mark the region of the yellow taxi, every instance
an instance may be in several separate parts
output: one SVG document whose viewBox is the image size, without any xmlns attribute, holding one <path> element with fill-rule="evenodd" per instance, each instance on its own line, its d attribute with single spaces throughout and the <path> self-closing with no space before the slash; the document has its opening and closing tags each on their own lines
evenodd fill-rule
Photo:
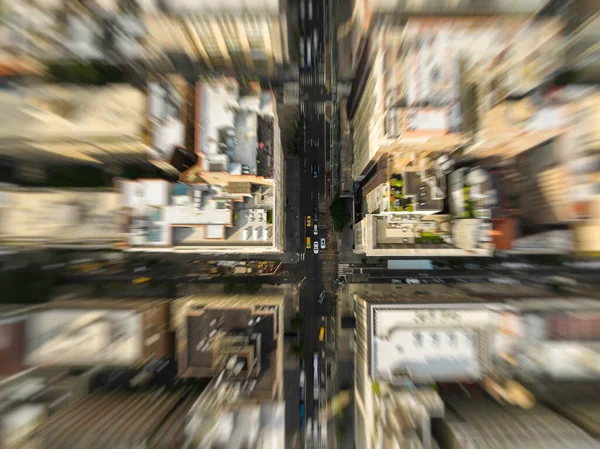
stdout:
<svg viewBox="0 0 600 449">
<path fill-rule="evenodd" d="M 311 239 L 310 237 L 306 237 L 306 248 L 309 249 L 311 248 Z"/>
<path fill-rule="evenodd" d="M 132 280 L 132 284 L 142 284 L 150 281 L 151 279 L 151 277 L 139 277 Z"/>
<path fill-rule="evenodd" d="M 310 228 L 312 223 L 312 219 L 311 216 L 307 216 L 306 219 L 306 226 Z"/>
<path fill-rule="evenodd" d="M 319 332 L 319 342 L 323 342 L 324 338 L 324 334 L 325 330 L 324 326 L 321 326 Z"/>
</svg>

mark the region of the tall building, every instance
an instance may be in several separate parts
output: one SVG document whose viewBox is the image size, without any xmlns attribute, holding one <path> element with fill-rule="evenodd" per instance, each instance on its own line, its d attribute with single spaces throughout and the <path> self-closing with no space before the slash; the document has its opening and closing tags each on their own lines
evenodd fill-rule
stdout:
<svg viewBox="0 0 600 449">
<path fill-rule="evenodd" d="M 281 400 L 262 400 L 258 402 L 254 399 L 248 398 L 244 388 L 240 388 L 239 383 L 232 382 L 226 370 L 223 374 L 210 383 L 196 402 L 187 413 L 185 431 L 185 443 L 184 448 L 213 449 L 232 449 L 242 447 L 248 447 L 263 449 L 285 446 L 285 402 Z"/>
<path fill-rule="evenodd" d="M 437 381 L 474 381 L 483 379 L 490 368 L 490 348 L 492 324 L 495 313 L 480 299 L 471 295 L 438 286 L 432 286 L 431 293 L 417 295 L 411 285 L 387 293 L 355 294 L 355 315 L 356 319 L 355 342 L 355 415 L 356 443 L 358 448 L 370 448 L 387 447 L 381 444 L 382 432 L 377 429 L 381 424 L 377 410 L 381 408 L 377 383 L 381 381 L 401 385 L 405 378 L 417 385 L 425 386 Z M 430 429 L 426 427 L 415 432 L 423 437 L 412 436 L 423 444 L 430 438 Z M 437 405 L 434 409 L 437 416 L 443 415 L 443 407 L 434 392 L 428 392 Z M 417 411 L 422 417 L 418 424 L 430 417 L 423 411 Z"/>
<path fill-rule="evenodd" d="M 120 206 L 119 202 L 120 196 L 118 192 L 112 189 L 66 189 L 32 188 L 4 185 L 0 190 L 2 198 L 0 205 L 0 238 L 14 248 L 28 248 L 35 246 L 62 248 L 112 248 L 120 240 L 120 225 L 119 220 Z"/>
<path fill-rule="evenodd" d="M 230 383 L 235 383 L 249 400 L 283 400 L 283 358 L 284 354 L 283 339 L 283 297 L 279 289 L 262 289 L 259 295 L 236 295 L 235 297 L 219 292 L 180 298 L 172 305 L 172 316 L 173 326 L 176 330 L 178 369 L 179 377 L 217 377 L 227 370 L 226 377 Z"/>
<path fill-rule="evenodd" d="M 355 433 L 357 448 L 386 448 L 401 444 L 421 448 L 451 447 L 466 448 L 476 444 L 482 447 L 548 447 L 552 444 L 596 448 L 599 444 L 580 428 L 536 401 L 536 397 L 520 383 L 537 385 L 544 391 L 543 382 L 594 381 L 598 378 L 598 354 L 592 343 L 598 337 L 593 326 L 598 318 L 596 301 L 570 293 L 568 298 L 554 298 L 548 289 L 537 287 L 476 285 L 470 284 L 454 288 L 438 285 L 416 286 L 369 286 L 354 293 L 355 335 Z M 580 401 L 578 408 L 590 412 L 591 408 Z M 547 439 L 553 428 L 562 430 Z"/>
<path fill-rule="evenodd" d="M 196 89 L 196 118 L 195 151 L 198 162 L 181 174 L 177 185 L 161 180 L 121 181 L 122 204 L 126 217 L 124 247 L 136 250 L 155 251 L 160 250 L 217 253 L 253 253 L 278 252 L 283 250 L 283 161 L 279 126 L 273 92 L 262 92 L 259 87 L 253 84 L 243 89 L 234 79 L 199 84 Z"/>
<path fill-rule="evenodd" d="M 378 26 L 380 20 L 384 18 L 398 18 L 409 16 L 436 17 L 444 16 L 449 17 L 473 16 L 486 17 L 530 17 L 540 12 L 548 0 L 534 0 L 525 2 L 513 0 L 507 1 L 498 0 L 483 2 L 476 0 L 457 1 L 439 0 L 428 0 L 417 2 L 405 0 L 397 2 L 393 2 L 386 0 L 353 0 L 348 4 L 344 4 L 348 9 L 347 20 L 341 24 L 338 30 L 338 43 L 340 47 L 340 53 L 346 53 L 348 67 L 343 70 L 348 73 L 353 72 L 358 69 L 366 47 L 370 32 Z"/>
<path fill-rule="evenodd" d="M 375 257 L 402 255 L 432 256 L 436 255 L 459 256 L 489 256 L 492 250 L 489 219 L 491 215 L 490 210 L 495 201 L 495 192 L 491 184 L 489 174 L 480 168 L 452 170 L 452 161 L 444 152 L 425 151 L 412 153 L 387 153 L 380 158 L 359 190 L 362 218 L 354 224 L 355 240 L 354 252 Z"/>
<path fill-rule="evenodd" d="M 400 23 L 384 15 L 369 34 L 363 63 L 358 67 L 348 105 L 348 112 L 352 122 L 354 145 L 353 177 L 357 182 L 364 179 L 385 152 L 436 151 L 452 151 L 468 142 L 471 133 L 479 134 L 479 122 L 489 108 L 503 98 L 528 92 L 561 66 L 558 47 L 561 40 L 562 25 L 558 20 L 543 20 L 531 23 L 524 19 L 435 17 L 431 18 L 409 18 Z M 529 51 L 534 42 L 536 52 Z"/>
<path fill-rule="evenodd" d="M 208 70 L 225 71 L 272 75 L 288 63 L 289 59 L 286 1 L 272 0 L 262 0 L 230 1 L 215 3 L 206 1 L 175 0 L 167 2 L 160 2 L 156 0 L 145 0 L 139 2 L 141 10 L 140 15 L 147 29 L 146 44 L 150 58 L 160 59 L 166 57 L 176 65 L 181 64 L 199 63 Z"/>
<path fill-rule="evenodd" d="M 187 413 L 185 430 L 186 448 L 233 448 L 246 446 L 259 448 L 283 447 L 285 439 L 285 404 L 283 400 L 283 364 L 284 348 L 283 325 L 284 305 L 283 296 L 278 289 L 262 289 L 259 295 L 238 294 L 234 296 L 218 292 L 180 298 L 172 304 L 172 325 L 176 329 L 178 376 L 186 378 L 212 378 L 206 389 Z"/>
</svg>

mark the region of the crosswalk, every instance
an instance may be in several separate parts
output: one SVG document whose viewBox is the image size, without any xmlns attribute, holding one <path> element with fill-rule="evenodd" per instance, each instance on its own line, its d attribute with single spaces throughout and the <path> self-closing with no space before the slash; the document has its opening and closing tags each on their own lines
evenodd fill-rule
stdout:
<svg viewBox="0 0 600 449">
<path fill-rule="evenodd" d="M 353 270 L 350 264 L 345 263 L 342 263 L 338 264 L 338 276 L 341 277 L 353 273 Z"/>
<path fill-rule="evenodd" d="M 325 73 L 321 71 L 311 71 L 309 72 L 304 72 L 300 74 L 300 84 L 306 86 L 320 86 L 325 85 Z"/>
<path fill-rule="evenodd" d="M 309 102 L 301 102 L 300 107 L 301 113 L 306 115 L 311 114 L 323 115 L 325 111 L 325 102 L 313 102 L 307 101 Z"/>
</svg>

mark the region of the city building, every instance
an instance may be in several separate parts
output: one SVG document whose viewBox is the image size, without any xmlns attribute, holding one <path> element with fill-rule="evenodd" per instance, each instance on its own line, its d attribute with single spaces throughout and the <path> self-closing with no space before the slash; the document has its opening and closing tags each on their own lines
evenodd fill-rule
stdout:
<svg viewBox="0 0 600 449">
<path fill-rule="evenodd" d="M 142 43 L 145 29 L 139 19 L 127 7 L 119 7 L 118 4 L 124 5 L 128 2 L 108 2 L 61 0 L 37 0 L 30 2 L 21 2 L 17 0 L 8 0 L 3 3 L 3 10 L 6 20 L 3 24 L 3 48 L 7 58 L 15 58 L 40 73 L 45 63 L 61 63 L 78 61 L 103 61 L 109 63 L 125 63 L 130 65 L 142 59 L 145 53 Z"/>
<path fill-rule="evenodd" d="M 575 76 L 578 82 L 595 84 L 599 81 L 600 69 L 598 62 L 599 40 L 598 30 L 600 23 L 600 10 L 594 2 L 584 0 L 550 1 L 549 3 L 556 5 L 566 20 L 566 29 L 569 37 L 566 43 L 566 56 L 569 70 L 566 78 Z"/>
<path fill-rule="evenodd" d="M 380 158 L 359 191 L 362 196 L 361 213 L 362 219 L 354 224 L 355 240 L 354 252 L 368 256 L 423 255 L 488 256 L 493 252 L 490 220 L 491 215 L 490 208 L 495 204 L 495 192 L 486 171 L 481 169 L 461 169 L 452 171 L 452 160 L 443 153 L 424 151 L 413 153 L 387 153 Z"/>
<path fill-rule="evenodd" d="M 285 402 L 281 400 L 275 401 L 263 400 L 259 402 L 246 399 L 246 392 L 240 388 L 239 383 L 231 382 L 225 371 L 224 376 L 219 376 L 210 383 L 196 402 L 187 413 L 185 431 L 185 448 L 228 449 L 243 447 L 250 447 L 260 449 L 272 448 L 285 446 Z"/>
<path fill-rule="evenodd" d="M 596 135 L 598 92 L 593 86 L 573 85 L 548 89 L 540 98 L 528 98 L 503 104 L 504 112 L 492 120 L 484 122 L 482 134 L 503 122 L 504 131 L 490 134 L 505 136 L 500 139 L 490 139 L 487 150 L 476 144 L 468 152 L 476 157 L 478 162 L 492 173 L 498 192 L 498 207 L 492 208 L 492 218 L 496 223 L 495 233 L 500 232 L 498 219 L 510 217 L 518 219 L 518 229 L 509 232 L 521 241 L 513 246 L 512 250 L 593 253 L 593 239 L 575 237 L 576 228 L 593 227 L 590 211 L 598 188 L 598 173 L 600 169 L 600 160 L 595 149 L 598 145 Z M 511 245 L 504 244 L 507 250 Z"/>
<path fill-rule="evenodd" d="M 283 400 L 283 366 L 284 346 L 283 339 L 284 299 L 280 290 L 263 288 L 258 295 L 238 294 L 234 296 L 218 291 L 177 299 L 172 306 L 172 323 L 176 330 L 178 371 L 179 377 L 193 377 L 212 378 L 211 382 L 187 414 L 185 431 L 186 447 L 218 448 L 234 448 L 246 445 L 259 448 L 283 447 L 285 439 L 285 404 Z"/>
<path fill-rule="evenodd" d="M 545 382 L 568 382 L 579 381 L 586 382 L 597 381 L 600 377 L 600 355 L 597 345 L 599 339 L 600 307 L 596 300 L 583 297 L 577 298 L 551 298 L 545 297 L 508 301 L 506 305 L 516 311 L 506 317 L 502 324 L 503 338 L 497 341 L 503 352 L 515 363 L 515 371 L 520 378 L 535 382 L 539 378 Z"/>
<path fill-rule="evenodd" d="M 84 300 L 65 300 L 51 301 L 28 313 L 25 334 L 26 340 L 24 361 L 27 366 L 53 366 L 86 367 L 101 365 L 109 366 L 126 367 L 170 356 L 172 349 L 169 339 L 169 301 L 152 299 L 118 299 L 93 298 Z"/>
<path fill-rule="evenodd" d="M 495 110 L 494 105 L 506 98 L 523 95 L 535 88 L 550 75 L 556 73 L 564 64 L 560 51 L 562 23 L 555 19 L 530 22 L 522 18 L 500 18 L 410 17 L 401 25 L 391 16 L 382 16 L 369 33 L 363 59 L 358 67 L 348 105 L 348 113 L 352 123 L 354 146 L 353 176 L 356 181 L 363 181 L 384 152 L 437 151 L 451 152 L 470 141 L 471 133 L 475 133 L 476 145 L 490 145 L 505 144 L 515 138 L 499 131 L 494 135 L 490 130 L 480 134 L 480 122 Z M 543 142 L 558 131 L 535 132 L 531 141 Z M 533 129 L 546 127 L 547 115 L 532 122 Z"/>
<path fill-rule="evenodd" d="M 124 247 L 132 250 L 222 253 L 252 253 L 281 252 L 283 248 L 283 164 L 280 134 L 273 93 L 261 91 L 259 86 L 254 84 L 241 88 L 233 78 L 199 84 L 196 89 L 196 121 L 195 152 L 199 161 L 179 176 L 180 182 L 174 184 L 161 180 L 120 181 L 121 203 L 126 217 Z"/>
<path fill-rule="evenodd" d="M 37 424 L 26 440 L 35 447 L 48 449 L 69 447 L 74 449 L 112 447 L 145 447 L 159 449 L 170 449 L 181 448 L 185 442 L 184 431 L 187 413 L 198 397 L 198 392 L 188 389 L 133 391 L 98 388 L 74 401 L 59 413 L 48 416 Z"/>
<path fill-rule="evenodd" d="M 21 372 L 27 368 L 24 363 L 25 343 L 25 329 L 27 316 L 27 312 L 36 308 L 35 306 L 11 305 L 5 304 L 0 307 L 0 356 L 3 362 L 0 368 L 0 379 L 4 379 Z"/>
<path fill-rule="evenodd" d="M 187 131 L 194 128 L 193 105 L 189 104 L 190 93 L 193 97 L 192 88 L 184 78 L 178 75 L 174 76 L 158 77 L 150 80 L 147 85 L 148 109 L 146 128 L 147 144 L 151 147 L 150 156 L 151 162 L 165 171 L 177 173 L 183 172 L 195 164 L 197 160 L 192 147 L 187 149 Z"/>
<path fill-rule="evenodd" d="M 381 408 L 378 381 L 401 385 L 406 381 L 425 386 L 437 381 L 454 382 L 483 380 L 491 367 L 491 348 L 489 343 L 493 333 L 496 313 L 489 305 L 478 297 L 440 286 L 427 286 L 427 291 L 404 285 L 392 291 L 354 294 L 356 323 L 355 338 L 355 427 L 357 448 L 387 447 L 376 442 L 384 435 L 376 429 L 383 424 L 377 422 L 377 410 Z M 436 415 L 443 414 L 443 407 L 433 391 L 430 400 L 436 404 Z M 419 432 L 421 444 L 425 443 L 423 435 L 431 433 L 427 426 L 424 432 Z M 418 423 L 430 417 L 421 409 L 416 412 L 423 417 Z"/>
<path fill-rule="evenodd" d="M 588 198 L 587 206 L 583 211 L 584 215 L 582 220 L 578 220 L 572 225 L 574 236 L 575 246 L 575 251 L 579 254 L 586 255 L 594 255 L 600 253 L 600 196 L 596 195 Z"/>
<path fill-rule="evenodd" d="M 546 438 L 553 428 L 564 430 L 555 436 L 557 446 L 599 447 L 597 443 L 579 427 L 536 401 L 551 401 L 544 387 L 544 382 L 557 388 L 559 381 L 568 389 L 569 382 L 595 382 L 598 375 L 597 333 L 598 307 L 595 300 L 573 293 L 559 299 L 544 287 L 465 284 L 450 288 L 444 285 L 370 285 L 354 291 L 355 336 L 354 340 L 355 382 L 355 439 L 358 448 L 387 448 L 402 443 L 424 448 L 447 447 L 467 448 L 473 446 L 492 447 L 496 441 L 504 447 L 552 447 L 554 440 Z M 593 406 L 579 395 L 578 405 L 571 408 L 573 414 L 578 413 L 579 421 L 593 427 Z M 514 429 L 514 433 L 506 434 L 506 427 Z M 566 408 L 564 396 L 559 402 Z"/>
<path fill-rule="evenodd" d="M 148 148 L 141 137 L 147 114 L 147 102 L 144 92 L 128 85 L 91 86 L 42 84 L 34 86 L 21 86 L 3 90 L 0 95 L 2 122 L 0 129 L 0 155 L 17 161 L 22 164 L 45 167 L 54 164 L 80 164 L 102 166 L 108 165 L 139 164 L 148 160 Z"/>
<path fill-rule="evenodd" d="M 182 67 L 191 67 L 199 64 L 206 69 L 220 72 L 235 71 L 247 74 L 272 75 L 289 62 L 287 15 L 287 2 L 274 0 L 249 0 L 242 2 L 218 2 L 181 0 L 166 2 L 160 2 L 156 0 L 145 0 L 138 3 L 140 7 L 139 15 L 147 29 L 146 46 L 150 58 L 156 60 L 167 59 L 172 64 Z"/>
<path fill-rule="evenodd" d="M 284 306 L 282 293 L 277 289 L 262 288 L 259 295 L 241 294 L 236 295 L 207 291 L 207 294 L 180 298 L 172 304 L 172 326 L 176 331 L 178 371 L 178 377 L 223 378 L 228 383 L 236 386 L 238 393 L 251 402 L 278 401 L 283 400 L 283 358 L 284 354 L 283 333 Z"/>
<path fill-rule="evenodd" d="M 340 55 L 344 55 L 347 61 L 343 67 L 342 77 L 348 77 L 352 73 L 357 71 L 368 46 L 367 42 L 371 31 L 377 28 L 383 20 L 410 16 L 433 17 L 455 17 L 474 16 L 482 18 L 497 17 L 530 17 L 541 13 L 548 0 L 536 0 L 525 2 L 512 0 L 508 1 L 496 0 L 485 2 L 473 0 L 454 2 L 435 0 L 427 0 L 419 2 L 413 2 L 405 1 L 401 3 L 384 0 L 354 0 L 344 4 L 348 11 L 345 22 L 340 25 L 337 31 L 337 37 Z"/>
<path fill-rule="evenodd" d="M 37 247 L 72 248 L 112 248 L 120 239 L 119 206 L 120 194 L 112 189 L 60 189 L 19 187 L 5 184 L 0 189 L 0 241 L 14 249 Z"/>
</svg>

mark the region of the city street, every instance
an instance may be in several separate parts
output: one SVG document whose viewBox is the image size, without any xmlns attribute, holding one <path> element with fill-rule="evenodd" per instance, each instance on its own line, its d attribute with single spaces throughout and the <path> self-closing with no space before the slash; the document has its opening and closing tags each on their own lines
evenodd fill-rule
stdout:
<svg viewBox="0 0 600 449">
<path fill-rule="evenodd" d="M 306 235 L 301 234 L 301 240 L 306 242 L 304 260 L 304 277 L 301 281 L 300 298 L 300 314 L 302 318 L 301 334 L 304 347 L 305 389 L 304 408 L 305 412 L 304 447 L 328 447 L 327 423 L 325 410 L 331 390 L 327 384 L 327 366 L 332 364 L 334 355 L 328 345 L 331 339 L 320 335 L 320 329 L 324 328 L 323 335 L 329 335 L 332 327 L 335 308 L 332 296 L 326 294 L 320 303 L 319 298 L 325 288 L 322 264 L 324 256 L 332 252 L 331 222 L 328 218 L 329 203 L 327 181 L 330 168 L 330 125 L 325 116 L 328 101 L 332 97 L 327 93 L 324 52 L 328 2 L 321 2 L 314 0 L 302 0 L 299 8 L 307 8 L 299 13 L 302 20 L 300 42 L 305 46 L 301 53 L 305 57 L 300 62 L 300 110 L 303 118 L 304 156 L 300 169 L 300 220 Z M 318 229 L 317 235 L 313 232 L 316 224 Z M 324 237 L 326 249 L 321 248 Z"/>
</svg>

